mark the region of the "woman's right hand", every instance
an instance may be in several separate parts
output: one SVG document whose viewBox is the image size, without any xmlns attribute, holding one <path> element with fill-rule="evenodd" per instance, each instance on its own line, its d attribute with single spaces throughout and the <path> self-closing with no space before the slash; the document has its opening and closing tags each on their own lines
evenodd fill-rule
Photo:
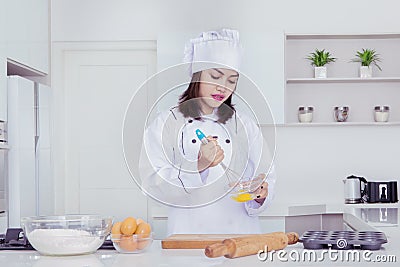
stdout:
<svg viewBox="0 0 400 267">
<path fill-rule="evenodd" d="M 203 171 L 209 167 L 213 167 L 219 164 L 224 158 L 224 152 L 222 148 L 218 145 L 217 139 L 212 137 L 213 136 L 209 136 L 207 137 L 208 143 L 206 144 L 202 144 L 199 151 L 198 156 L 198 168 L 199 172 Z"/>
</svg>

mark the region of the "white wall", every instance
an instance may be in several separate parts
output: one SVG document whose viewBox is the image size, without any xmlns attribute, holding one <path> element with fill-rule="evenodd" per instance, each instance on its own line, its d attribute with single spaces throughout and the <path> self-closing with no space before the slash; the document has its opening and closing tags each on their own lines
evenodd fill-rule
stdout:
<svg viewBox="0 0 400 267">
<path fill-rule="evenodd" d="M 251 45 L 263 52 L 259 55 L 255 55 L 247 60 L 257 66 L 249 75 L 264 89 L 273 109 L 278 111 L 275 115 L 279 121 L 283 121 L 283 114 L 279 112 L 283 107 L 284 76 L 283 33 L 375 33 L 400 32 L 400 21 L 397 16 L 400 5 L 397 0 L 372 1 L 368 0 L 340 0 L 327 2 L 316 0 L 300 1 L 296 0 L 270 1 L 256 0 L 252 1 L 212 0 L 197 1 L 161 0 L 138 1 L 124 0 L 117 1 L 95 0 L 52 0 L 52 41 L 92 41 L 155 40 L 167 32 L 197 32 L 224 27 L 238 28 L 242 36 L 252 36 Z M 276 164 L 279 177 L 278 190 L 276 201 L 280 203 L 316 203 L 320 202 L 339 203 L 343 201 L 343 188 L 341 180 L 349 174 L 364 175 L 372 180 L 397 179 L 400 175 L 397 162 L 399 147 L 399 126 L 360 126 L 332 127 L 279 127 L 277 131 L 277 151 Z"/>
<path fill-rule="evenodd" d="M 365 0 L 339 0 L 327 3 L 316 0 L 299 1 L 295 0 L 269 1 L 259 0 L 243 1 L 221 0 L 186 1 L 174 0 L 165 1 L 161 0 L 119 0 L 115 1 L 99 0 L 71 0 L 67 1 L 59 0 L 52 0 L 52 41 L 59 41 L 122 40 L 143 39 L 154 40 L 160 32 L 165 30 L 184 31 L 191 29 L 198 31 L 211 28 L 228 27 L 238 28 L 241 32 L 250 31 L 261 31 L 266 33 L 284 30 L 291 32 L 312 32 L 316 33 L 335 32 L 347 33 L 362 32 L 395 32 L 399 30 L 400 22 L 397 15 L 400 4 L 395 0 L 383 0 L 379 1 Z"/>
<path fill-rule="evenodd" d="M 400 144 L 399 140 L 400 132 L 400 126 L 319 126 L 277 127 L 277 143 L 276 164 L 278 176 L 277 188 L 275 202 L 282 204 L 344 203 L 343 179 L 352 174 L 365 177 L 371 181 L 382 181 L 399 180 L 400 173 L 399 164 Z"/>
</svg>

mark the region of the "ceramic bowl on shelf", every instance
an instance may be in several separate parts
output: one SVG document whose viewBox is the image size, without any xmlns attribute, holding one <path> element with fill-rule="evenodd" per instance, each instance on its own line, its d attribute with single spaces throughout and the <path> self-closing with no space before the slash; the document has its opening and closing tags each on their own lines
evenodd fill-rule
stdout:
<svg viewBox="0 0 400 267">
<path fill-rule="evenodd" d="M 303 123 L 307 123 L 312 122 L 313 116 L 314 107 L 310 106 L 307 107 L 301 106 L 298 109 L 298 118 L 299 122 Z"/>
<path fill-rule="evenodd" d="M 389 106 L 375 106 L 374 109 L 374 118 L 375 122 L 387 122 L 389 119 L 389 110 L 390 110 Z"/>
<path fill-rule="evenodd" d="M 141 253 L 145 251 L 146 249 L 150 247 L 153 241 L 153 233 L 148 233 L 150 234 L 136 234 L 132 235 L 114 234 L 111 235 L 111 239 L 113 243 L 114 248 L 120 253 Z"/>
<path fill-rule="evenodd" d="M 335 108 L 334 106 L 334 118 L 336 122 L 346 122 L 348 118 L 349 112 L 349 107 L 347 106 L 342 106 L 340 107 L 336 106 Z"/>
<path fill-rule="evenodd" d="M 26 217 L 21 219 L 21 224 L 25 235 L 32 246 L 40 253 L 44 255 L 59 256 L 86 254 L 94 253 L 103 243 L 106 237 L 110 234 L 112 225 L 112 218 L 98 215 L 64 215 L 60 216 L 42 216 Z"/>
</svg>

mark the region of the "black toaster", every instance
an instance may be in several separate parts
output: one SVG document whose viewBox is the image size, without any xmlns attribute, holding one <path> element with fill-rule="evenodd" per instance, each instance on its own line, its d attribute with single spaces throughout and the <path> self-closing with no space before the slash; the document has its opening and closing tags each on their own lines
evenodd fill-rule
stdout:
<svg viewBox="0 0 400 267">
<path fill-rule="evenodd" d="M 367 202 L 370 203 L 393 203 L 398 202 L 398 198 L 397 181 L 381 182 L 372 182 L 368 181 L 366 187 L 366 194 Z"/>
</svg>

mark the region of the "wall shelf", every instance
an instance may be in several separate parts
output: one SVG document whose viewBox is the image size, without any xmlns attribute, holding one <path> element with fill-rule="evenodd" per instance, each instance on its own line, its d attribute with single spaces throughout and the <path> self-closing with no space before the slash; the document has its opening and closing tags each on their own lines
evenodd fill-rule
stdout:
<svg viewBox="0 0 400 267">
<path fill-rule="evenodd" d="M 283 126 L 294 127 L 315 127 L 336 126 L 344 127 L 349 126 L 378 126 L 382 127 L 389 126 L 400 126 L 400 122 L 388 122 L 384 123 L 376 122 L 325 122 L 317 123 L 319 122 L 303 123 L 298 123 L 294 122 L 292 123 L 287 123 Z"/>
<path fill-rule="evenodd" d="M 380 33 L 358 34 L 357 33 L 351 34 L 302 34 L 290 33 L 286 33 L 286 39 L 289 40 L 310 40 L 314 39 L 318 40 L 331 39 L 381 39 L 395 39 L 400 38 L 400 34 L 398 33 Z"/>
<path fill-rule="evenodd" d="M 373 77 L 371 78 L 327 78 L 323 79 L 309 78 L 291 78 L 286 80 L 286 83 L 369 83 L 390 82 L 400 82 L 400 77 Z"/>
<path fill-rule="evenodd" d="M 360 208 L 397 208 L 400 206 L 400 202 L 395 202 L 397 203 L 365 203 L 349 204 L 345 204 L 345 207 Z"/>
<path fill-rule="evenodd" d="M 396 52 L 400 46 L 400 33 L 378 33 L 376 34 L 285 34 L 285 105 L 285 125 L 304 126 L 308 124 L 298 123 L 298 106 L 314 106 L 313 121 L 309 126 L 392 126 L 400 124 L 400 65 L 400 54 Z M 364 48 L 375 49 L 382 59 L 380 64 L 382 71 L 373 66 L 373 78 L 359 78 L 359 71 L 360 63 L 351 62 L 357 52 Z M 314 69 L 306 57 L 317 49 L 324 49 L 338 60 L 330 64 L 326 65 L 328 78 L 322 79 L 314 79 Z M 373 117 L 373 108 L 379 105 L 386 105 L 390 107 L 389 123 L 375 123 Z M 350 106 L 349 120 L 344 123 L 333 122 L 333 109 L 337 106 Z"/>
</svg>

